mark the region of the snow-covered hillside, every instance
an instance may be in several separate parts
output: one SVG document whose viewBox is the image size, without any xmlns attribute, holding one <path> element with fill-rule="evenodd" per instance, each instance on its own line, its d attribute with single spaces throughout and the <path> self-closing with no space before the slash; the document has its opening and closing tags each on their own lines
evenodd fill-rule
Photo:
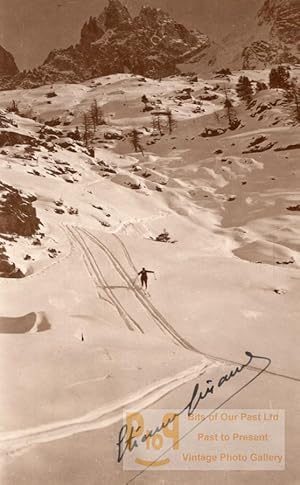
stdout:
<svg viewBox="0 0 300 485">
<path fill-rule="evenodd" d="M 20 484 L 23 476 L 33 485 L 45 479 L 51 484 L 124 483 L 131 477 L 115 464 L 115 443 L 124 407 L 132 406 L 138 409 L 154 405 L 179 407 L 184 405 L 196 379 L 216 377 L 231 370 L 234 363 L 243 361 L 246 350 L 272 358 L 271 371 L 231 404 L 235 407 L 286 408 L 294 414 L 296 392 L 289 377 L 299 377 L 298 339 L 300 262 L 299 125 L 295 124 L 283 101 L 281 90 L 259 90 L 248 110 L 238 99 L 235 88 L 240 71 L 226 78 L 204 80 L 189 76 L 173 76 L 159 81 L 128 74 L 118 74 L 77 84 L 53 84 L 30 90 L 0 91 L 0 222 L 7 221 L 7 192 L 15 190 L 20 218 L 25 225 L 30 212 L 35 219 L 30 232 L 18 233 L 7 224 L 0 227 L 0 241 L 5 259 L 23 274 L 20 279 L 2 272 L 0 307 L 1 384 L 0 414 L 3 418 L 0 440 L 4 463 L 3 484 Z M 87 144 L 84 139 L 84 116 L 96 100 L 105 121 L 92 129 Z M 236 129 L 229 129 L 224 103 L 226 96 L 231 98 L 239 122 Z M 196 474 L 166 474 L 164 483 L 199 483 Z M 292 483 L 296 465 L 295 453 L 291 449 L 284 482 L 274 477 L 273 484 Z M 142 291 L 137 273 L 144 267 L 156 273 L 149 276 L 149 292 Z M 267 82 L 267 71 L 244 72 L 254 81 Z M 155 472 L 145 474 L 139 483 L 162 483 Z M 134 128 L 140 144 L 136 152 L 131 142 Z M 219 406 L 218 397 L 212 397 L 206 407 Z M 232 474 L 231 484 L 241 484 L 240 477 Z M 282 385 L 287 397 L 276 391 Z M 205 483 L 216 483 L 214 474 Z M 17 217 L 13 201 L 11 217 Z M 74 480 L 68 473 L 74 470 Z"/>
</svg>

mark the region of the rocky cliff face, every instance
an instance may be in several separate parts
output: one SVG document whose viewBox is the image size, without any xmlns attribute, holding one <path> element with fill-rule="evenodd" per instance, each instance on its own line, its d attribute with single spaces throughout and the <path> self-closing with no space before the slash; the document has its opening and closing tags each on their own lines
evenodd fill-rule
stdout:
<svg viewBox="0 0 300 485">
<path fill-rule="evenodd" d="M 237 26 L 218 44 L 210 43 L 207 36 L 198 31 L 188 29 L 174 20 L 163 10 L 144 6 L 137 17 L 132 17 L 126 7 L 118 0 L 108 0 L 108 5 L 98 17 L 91 17 L 83 26 L 78 44 L 71 46 L 66 49 L 54 50 L 49 54 L 43 65 L 29 72 L 18 73 L 17 68 L 11 55 L 0 49 L 0 72 L 1 88 L 8 89 L 20 87 L 29 88 L 55 82 L 78 82 L 99 76 L 123 72 L 128 72 L 158 78 L 177 73 L 179 65 L 186 66 L 188 70 L 211 70 L 223 67 L 252 69 L 268 67 L 274 63 L 300 63 L 300 15 L 299 0 L 265 0 L 257 13 L 240 22 L 234 8 L 232 8 L 232 20 Z M 225 8 L 218 7 L 217 18 L 221 19 Z M 255 0 L 255 10 L 259 2 Z M 216 5 L 212 3 L 212 9 L 216 9 Z M 1 76 L 2 70 L 5 76 Z"/>
<path fill-rule="evenodd" d="M 20 269 L 18 269 L 14 263 L 10 261 L 7 255 L 5 250 L 5 246 L 1 243 L 0 244 L 0 278 L 21 278 L 25 276 Z"/>
<path fill-rule="evenodd" d="M 257 40 L 245 48 L 242 55 L 243 59 L 243 67 L 248 69 L 265 67 L 272 64 L 287 63 L 300 63 L 300 9 L 299 0 L 266 0 L 258 13 L 258 34 L 261 38 Z"/>
<path fill-rule="evenodd" d="M 41 223 L 36 214 L 36 210 L 31 203 L 37 199 L 32 196 L 26 196 L 21 193 L 17 189 L 2 182 L 0 182 L 0 229 L 2 234 L 17 235 L 27 237 L 34 235 Z"/>
<path fill-rule="evenodd" d="M 299 44 L 300 40 L 300 7 L 299 0 L 266 0 L 258 14 L 259 22 L 261 24 L 265 23 L 271 27 L 270 35 L 276 41 L 278 40 L 289 45 Z"/>
<path fill-rule="evenodd" d="M 14 75 L 18 73 L 18 69 L 12 55 L 2 47 L 0 45 L 0 77 L 5 76 L 10 76 Z"/>
<path fill-rule="evenodd" d="M 144 7 L 136 18 L 132 18 L 126 7 L 118 0 L 109 0 L 108 5 L 99 17 L 92 17 L 82 27 L 80 42 L 76 45 L 63 50 L 56 50 L 51 52 L 42 66 L 29 73 L 21 73 L 14 78 L 14 86 L 31 87 L 51 82 L 60 81 L 75 82 L 99 76 L 122 72 L 129 72 L 157 78 L 177 73 L 177 64 L 194 57 L 209 45 L 208 37 L 197 31 L 190 31 L 182 25 L 178 23 L 160 9 Z"/>
</svg>

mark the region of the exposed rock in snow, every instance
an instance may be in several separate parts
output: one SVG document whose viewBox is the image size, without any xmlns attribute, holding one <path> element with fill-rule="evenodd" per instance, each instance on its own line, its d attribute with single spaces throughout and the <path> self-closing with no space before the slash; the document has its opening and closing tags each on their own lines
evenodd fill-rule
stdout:
<svg viewBox="0 0 300 485">
<path fill-rule="evenodd" d="M 15 62 L 13 55 L 0 46 L 0 77 L 6 76 L 10 76 L 14 75 L 18 73 L 18 69 Z"/>
<path fill-rule="evenodd" d="M 10 185 L 0 182 L 0 232 L 6 234 L 16 234 L 22 236 L 32 236 L 39 229 L 40 221 L 36 214 L 36 210 L 31 203 L 37 199 L 33 196 L 25 196 L 19 191 Z"/>
<path fill-rule="evenodd" d="M 284 63 L 296 63 L 300 62 L 299 48 L 300 44 L 300 12 L 298 0 L 266 0 L 258 13 L 258 25 L 267 30 L 261 33 L 261 38 L 255 41 L 249 46 L 245 47 L 242 54 L 243 62 L 243 68 L 248 69 L 263 68 L 270 65 Z M 258 37 L 260 31 L 258 28 Z"/>
</svg>

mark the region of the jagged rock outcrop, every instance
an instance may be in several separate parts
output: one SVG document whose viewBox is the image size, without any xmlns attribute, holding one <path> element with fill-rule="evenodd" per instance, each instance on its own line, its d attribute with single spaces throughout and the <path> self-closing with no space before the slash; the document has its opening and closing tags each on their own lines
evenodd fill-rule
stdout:
<svg viewBox="0 0 300 485">
<path fill-rule="evenodd" d="M 160 9 L 144 7 L 137 17 L 132 18 L 126 7 L 118 0 L 109 0 L 108 6 L 98 18 L 92 17 L 83 26 L 79 43 L 66 49 L 52 51 L 47 58 L 42 66 L 28 73 L 19 73 L 6 88 L 21 87 L 28 88 L 55 81 L 76 82 L 99 76 L 123 72 L 129 72 L 146 76 L 160 78 L 177 72 L 177 64 L 184 62 L 194 57 L 209 45 L 208 37 L 198 31 L 190 31 L 182 25 L 178 23 Z"/>
<path fill-rule="evenodd" d="M 300 13 L 299 0 L 266 0 L 258 13 L 258 33 L 261 37 L 244 49 L 242 54 L 243 62 L 243 68 L 249 69 L 262 68 L 273 64 L 288 63 L 300 63 Z"/>
<path fill-rule="evenodd" d="M 20 269 L 18 269 L 14 263 L 10 261 L 6 253 L 4 245 L 0 243 L 0 278 L 21 278 L 25 276 Z"/>
<path fill-rule="evenodd" d="M 0 133 L 2 128 L 9 128 L 16 127 L 17 125 L 17 123 L 11 119 L 11 118 L 8 113 L 4 110 L 0 109 Z"/>
<path fill-rule="evenodd" d="M 13 55 L 0 46 L 0 78 L 4 76 L 12 76 L 18 73 L 19 72 L 13 56 Z"/>
<path fill-rule="evenodd" d="M 291 50 L 277 43 L 268 41 L 261 40 L 253 42 L 250 46 L 245 48 L 242 53 L 243 63 L 243 69 L 259 69 L 267 67 L 271 65 L 286 63 L 295 64 L 300 61 L 300 57 L 293 53 L 292 48 Z"/>
<path fill-rule="evenodd" d="M 299 0 L 266 0 L 258 13 L 259 23 L 262 24 L 268 24 L 271 28 L 270 34 L 273 39 L 278 40 L 286 44 L 292 45 L 299 44 L 300 40 L 300 9 Z"/>
<path fill-rule="evenodd" d="M 34 145 L 36 139 L 31 136 L 27 135 L 26 135 L 17 131 L 12 130 L 11 128 L 6 130 L 7 129 L 4 129 L 0 128 L 0 147 L 8 146 L 12 146 L 18 144 L 29 144 Z"/>
<path fill-rule="evenodd" d="M 37 199 L 32 196 L 26 196 L 22 194 L 15 188 L 0 181 L 0 230 L 1 234 L 14 234 L 27 237 L 34 235 L 41 223 L 36 214 L 36 210 L 31 203 Z"/>
</svg>

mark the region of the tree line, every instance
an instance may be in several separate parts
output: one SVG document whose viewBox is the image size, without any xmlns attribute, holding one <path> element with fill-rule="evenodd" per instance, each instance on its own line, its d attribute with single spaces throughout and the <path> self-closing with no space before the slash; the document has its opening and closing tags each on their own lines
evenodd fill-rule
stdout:
<svg viewBox="0 0 300 485">
<path fill-rule="evenodd" d="M 290 71 L 288 67 L 280 65 L 271 69 L 269 75 L 269 89 L 283 89 L 286 103 L 290 109 L 292 117 L 298 122 L 300 122 L 300 86 L 296 79 L 291 79 L 290 75 Z M 237 96 L 246 103 L 247 107 L 249 106 L 255 94 L 251 82 L 247 76 L 240 76 L 236 86 Z M 256 92 L 262 90 L 268 89 L 268 86 L 262 82 L 256 82 Z"/>
</svg>

